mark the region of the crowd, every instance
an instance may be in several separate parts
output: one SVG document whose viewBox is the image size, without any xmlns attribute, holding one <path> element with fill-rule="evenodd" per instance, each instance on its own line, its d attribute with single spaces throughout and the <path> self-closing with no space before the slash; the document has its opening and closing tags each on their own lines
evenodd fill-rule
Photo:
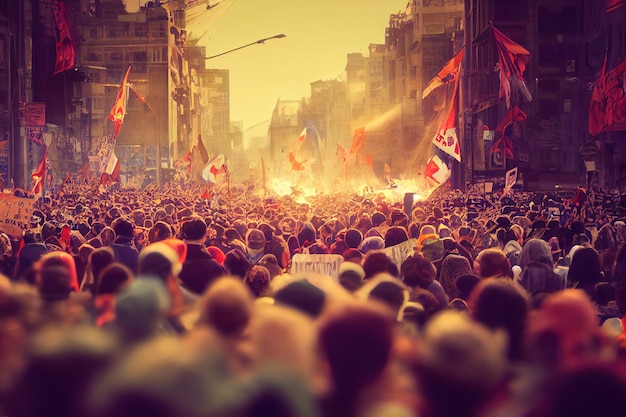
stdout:
<svg viewBox="0 0 626 417">
<path fill-rule="evenodd" d="M 0 414 L 10 417 L 243 417 L 262 416 L 285 417 L 522 417 L 625 416 L 626 404 L 626 223 L 608 196 L 514 191 L 508 196 L 442 190 L 421 201 L 395 203 L 378 194 L 329 194 L 303 199 L 260 195 L 237 186 L 200 198 L 200 191 L 172 183 L 143 190 L 113 189 L 99 193 L 78 184 L 67 184 L 61 193 L 40 200 L 32 217 L 32 228 L 19 237 L 0 234 Z M 340 255 L 344 260 L 333 277 L 313 272 L 290 274 L 295 255 Z M 410 248 L 401 259 L 391 255 L 390 248 Z"/>
</svg>

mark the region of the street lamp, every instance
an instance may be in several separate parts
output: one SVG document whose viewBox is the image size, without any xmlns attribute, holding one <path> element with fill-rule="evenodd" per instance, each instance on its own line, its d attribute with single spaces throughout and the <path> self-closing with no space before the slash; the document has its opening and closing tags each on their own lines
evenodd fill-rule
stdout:
<svg viewBox="0 0 626 417">
<path fill-rule="evenodd" d="M 205 57 L 206 60 L 216 58 L 235 51 L 251 46 L 257 44 L 264 44 L 267 40 L 284 38 L 287 36 L 284 34 L 280 34 L 270 37 L 264 38 L 236 48 L 229 50 L 226 51 L 219 54 L 207 57 Z"/>
</svg>

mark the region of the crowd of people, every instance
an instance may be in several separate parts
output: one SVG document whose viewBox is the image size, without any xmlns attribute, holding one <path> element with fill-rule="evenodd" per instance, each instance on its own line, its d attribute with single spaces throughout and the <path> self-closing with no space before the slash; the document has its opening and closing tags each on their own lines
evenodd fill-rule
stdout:
<svg viewBox="0 0 626 417">
<path fill-rule="evenodd" d="M 324 194 L 306 200 L 266 195 L 235 186 L 200 197 L 201 190 L 172 184 L 140 190 L 116 188 L 100 193 L 70 182 L 61 192 L 38 201 L 29 230 L 19 237 L 0 233 L 0 414 L 10 417 L 205 417 L 258 416 L 289 417 L 522 417 L 626 416 L 626 222 L 607 194 L 580 198 L 579 194 L 512 191 L 508 196 L 441 190 L 420 201 L 389 202 L 382 194 Z M 291 274 L 294 255 L 341 255 L 336 277 L 314 272 Z"/>
</svg>

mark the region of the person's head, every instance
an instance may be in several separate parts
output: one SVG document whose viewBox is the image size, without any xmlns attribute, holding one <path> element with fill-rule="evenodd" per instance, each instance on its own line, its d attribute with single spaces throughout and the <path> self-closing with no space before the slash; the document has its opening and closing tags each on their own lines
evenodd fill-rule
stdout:
<svg viewBox="0 0 626 417">
<path fill-rule="evenodd" d="M 454 287 L 459 298 L 467 301 L 471 293 L 476 287 L 480 281 L 480 278 L 476 275 L 472 273 L 466 273 L 468 274 L 463 274 L 457 277 L 454 282 Z"/>
<path fill-rule="evenodd" d="M 119 217 L 110 224 L 115 233 L 117 237 L 123 237 L 131 240 L 134 236 L 134 231 L 135 227 L 132 221 L 127 217 Z"/>
<path fill-rule="evenodd" d="M 239 277 L 242 279 L 244 278 L 247 272 L 252 266 L 246 255 L 242 251 L 238 249 L 234 249 L 225 254 L 224 265 L 227 273 L 233 276 Z"/>
<path fill-rule="evenodd" d="M 573 284 L 578 282 L 578 286 L 586 291 L 590 297 L 594 297 L 594 288 L 597 283 L 604 280 L 602 269 L 598 253 L 592 248 L 588 247 L 584 247 L 577 250 L 573 255 L 570 267 L 568 271 L 568 277 L 567 281 Z"/>
<path fill-rule="evenodd" d="M 393 329 L 390 320 L 379 313 L 360 306 L 355 306 L 346 309 L 326 320 L 321 326 L 319 333 L 319 341 L 322 352 L 330 368 L 331 377 L 333 384 L 333 396 L 337 401 L 338 412 L 344 415 L 352 415 L 358 395 L 366 388 L 378 380 L 381 376 L 388 363 L 391 353 L 393 334 Z"/>
<path fill-rule="evenodd" d="M 257 229 L 249 229 L 246 238 L 246 245 L 249 255 L 253 257 L 260 257 L 264 253 L 265 243 L 265 236 L 261 230 Z"/>
<path fill-rule="evenodd" d="M 314 318 L 320 316 L 326 304 L 326 293 L 306 279 L 300 279 L 289 283 L 278 290 L 274 296 L 275 301 L 277 304 L 286 306 L 300 311 Z"/>
<path fill-rule="evenodd" d="M 181 268 L 178 255 L 175 251 L 163 242 L 158 242 L 148 246 L 141 251 L 138 258 L 138 275 L 145 276 L 149 276 L 158 278 L 164 282 L 166 282 L 172 278 L 177 277 L 180 272 Z"/>
<path fill-rule="evenodd" d="M 363 235 L 359 230 L 355 229 L 348 229 L 345 234 L 345 241 L 349 249 L 350 248 L 358 248 L 361 243 L 363 239 Z"/>
<path fill-rule="evenodd" d="M 236 336 L 241 334 L 246 328 L 251 318 L 253 307 L 253 296 L 249 288 L 239 279 L 232 277 L 222 277 L 213 283 L 207 290 L 201 300 L 201 310 L 198 325 L 203 325 L 208 326 L 216 330 L 221 336 Z"/>
<path fill-rule="evenodd" d="M 148 232 L 148 239 L 150 243 L 154 243 L 168 239 L 172 237 L 173 235 L 171 227 L 169 224 L 163 221 L 157 221 Z"/>
<path fill-rule="evenodd" d="M 354 292 L 362 286 L 365 275 L 365 271 L 363 269 L 359 264 L 349 261 L 345 261 L 340 265 L 338 273 L 338 279 L 340 284 L 346 289 L 351 292 Z"/>
<path fill-rule="evenodd" d="M 505 254 L 500 249 L 492 248 L 485 249 L 480 252 L 474 262 L 475 271 L 479 276 L 480 278 L 497 277 L 508 277 L 512 278 L 512 273 L 510 263 Z"/>
<path fill-rule="evenodd" d="M 376 250 L 378 251 L 371 251 L 366 254 L 362 265 L 365 272 L 365 280 L 369 279 L 380 273 L 388 273 L 395 277 L 399 277 L 399 272 L 397 266 L 389 257 L 385 252 Z"/>
<path fill-rule="evenodd" d="M 269 289 L 270 282 L 271 280 L 269 271 L 266 267 L 258 265 L 254 265 L 249 269 L 244 277 L 244 282 L 251 290 L 255 297 L 261 297 L 266 295 Z"/>
<path fill-rule="evenodd" d="M 94 280 L 98 277 L 100 273 L 105 267 L 114 262 L 115 258 L 114 252 L 111 247 L 106 246 L 104 247 L 96 248 L 91 254 L 89 258 L 89 263 Z"/>
<path fill-rule="evenodd" d="M 419 359 L 414 369 L 420 390 L 425 400 L 424 407 L 430 411 L 431 415 L 448 416 L 469 416 L 476 415 L 478 410 L 487 400 L 495 387 L 501 382 L 506 370 L 506 337 L 501 333 L 491 331 L 482 325 L 472 320 L 465 314 L 450 310 L 437 315 L 428 322 L 423 332 L 423 340 L 419 348 Z"/>
<path fill-rule="evenodd" d="M 199 216 L 191 216 L 184 221 L 182 225 L 182 230 L 183 238 L 186 242 L 191 243 L 204 243 L 206 238 L 207 226 L 203 218 Z"/>
<path fill-rule="evenodd" d="M 385 241 L 385 247 L 391 247 L 406 241 L 409 239 L 405 228 L 400 226 L 392 226 L 386 231 L 384 239 Z"/>
<path fill-rule="evenodd" d="M 133 277 L 132 271 L 125 266 L 119 263 L 113 262 L 103 269 L 96 278 L 95 295 L 116 294 L 123 290 L 130 282 Z"/>
<path fill-rule="evenodd" d="M 552 252 L 548 243 L 544 240 L 535 238 L 527 241 L 522 248 L 518 261 L 518 264 L 522 270 L 531 262 L 537 262 L 545 264 L 550 267 L 553 267 L 553 259 Z"/>
<path fill-rule="evenodd" d="M 75 262 L 72 256 L 64 252 L 55 251 L 45 254 L 40 260 L 38 266 L 38 270 L 43 272 L 46 268 L 53 267 L 60 267 L 65 269 L 69 275 L 71 291 L 79 291 L 79 287 Z"/>
<path fill-rule="evenodd" d="M 434 265 L 424 257 L 418 254 L 411 255 L 401 264 L 401 274 L 403 282 L 408 286 L 412 288 L 416 287 L 427 288 L 436 278 L 436 269 Z"/>
<path fill-rule="evenodd" d="M 473 318 L 493 330 L 501 328 L 506 330 L 508 337 L 508 359 L 517 360 L 521 359 L 523 347 L 522 338 L 526 322 L 526 316 L 529 308 L 526 293 L 511 280 L 501 280 L 490 279 L 481 281 L 471 295 L 468 304 Z"/>
</svg>

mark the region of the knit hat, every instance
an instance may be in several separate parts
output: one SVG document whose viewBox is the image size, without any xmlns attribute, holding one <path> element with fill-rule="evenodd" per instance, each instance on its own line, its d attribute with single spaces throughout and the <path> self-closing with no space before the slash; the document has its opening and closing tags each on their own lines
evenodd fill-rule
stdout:
<svg viewBox="0 0 626 417">
<path fill-rule="evenodd" d="M 442 240 L 438 238 L 434 237 L 435 238 L 430 238 L 423 241 L 422 248 L 421 250 L 424 257 L 429 261 L 433 262 L 442 258 L 444 254 L 444 245 Z"/>
<path fill-rule="evenodd" d="M 375 236 L 371 236 L 363 240 L 359 246 L 360 251 L 365 254 L 373 250 L 379 250 L 385 248 L 385 241 L 381 237 Z"/>
<path fill-rule="evenodd" d="M 223 265 L 225 260 L 225 255 L 221 249 L 215 246 L 209 246 L 208 248 L 207 246 L 207 251 L 212 255 L 213 259 L 221 265 Z"/>
<path fill-rule="evenodd" d="M 308 314 L 313 317 L 318 317 L 324 307 L 326 295 L 322 290 L 311 284 L 307 279 L 303 279 L 291 283 L 282 288 L 276 293 L 274 298 L 277 303 L 289 306 Z"/>
<path fill-rule="evenodd" d="M 194 216 L 186 219 L 185 220 L 182 225 L 182 230 L 184 234 L 184 239 L 191 240 L 195 241 L 205 239 L 206 237 L 207 226 L 204 220 L 199 216 Z"/>
</svg>

